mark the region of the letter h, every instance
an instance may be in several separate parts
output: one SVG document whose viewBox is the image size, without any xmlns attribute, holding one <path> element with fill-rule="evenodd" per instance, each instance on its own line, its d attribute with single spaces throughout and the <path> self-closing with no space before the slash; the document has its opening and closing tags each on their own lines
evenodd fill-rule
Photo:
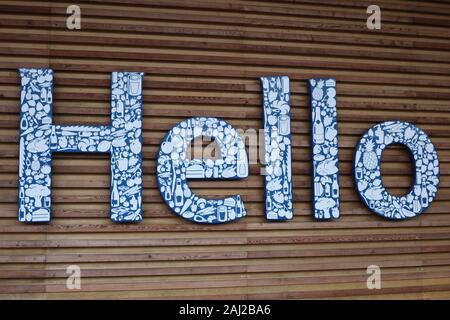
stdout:
<svg viewBox="0 0 450 320">
<path fill-rule="evenodd" d="M 113 72 L 111 86 L 111 112 L 112 124 L 108 126 L 64 125 L 52 125 L 53 96 L 53 71 L 49 69 L 29 69 L 21 68 L 20 126 L 19 173 L 19 221 L 32 222 L 50 222 L 51 206 L 51 186 L 52 156 L 54 152 L 109 152 L 111 156 L 111 220 L 120 222 L 142 221 L 142 83 L 143 73 L 121 72 Z"/>
</svg>

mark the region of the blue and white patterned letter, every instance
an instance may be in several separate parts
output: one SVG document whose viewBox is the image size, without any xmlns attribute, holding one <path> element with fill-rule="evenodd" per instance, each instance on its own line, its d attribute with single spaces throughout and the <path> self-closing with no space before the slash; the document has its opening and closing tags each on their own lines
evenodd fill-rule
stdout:
<svg viewBox="0 0 450 320">
<path fill-rule="evenodd" d="M 198 196 L 188 187 L 187 179 L 240 179 L 248 177 L 248 161 L 244 143 L 238 132 L 229 124 L 220 119 L 214 118 L 199 117 L 184 120 L 171 129 L 162 142 L 157 161 L 158 186 L 163 199 L 176 214 L 190 221 L 207 224 L 216 224 L 230 222 L 244 217 L 246 213 L 240 194 L 222 199 L 206 199 Z M 209 159 L 198 159 L 188 160 L 187 155 L 187 149 L 192 140 L 202 136 L 213 137 L 220 147 L 221 158 L 215 160 Z"/>
<path fill-rule="evenodd" d="M 265 142 L 265 206 L 266 218 L 269 220 L 284 220 L 293 219 L 292 190 L 291 157 L 290 101 L 290 95 L 289 78 L 285 76 L 277 77 L 273 77 L 262 77 L 261 81 L 263 89 L 264 122 Z"/>
<path fill-rule="evenodd" d="M 417 216 L 423 212 L 429 207 L 436 196 L 439 185 L 439 162 L 436 149 L 431 140 L 424 131 L 412 124 L 400 121 L 388 121 L 374 126 L 365 133 L 359 142 L 354 161 L 354 176 L 359 194 L 363 201 L 372 211 L 385 218 L 393 220 L 402 220 Z M 407 147 L 415 164 L 415 175 L 413 187 L 409 193 L 403 196 L 392 196 L 384 187 L 381 176 L 381 159 L 383 150 L 391 144 L 400 144 Z"/>
<path fill-rule="evenodd" d="M 52 125 L 53 89 L 53 71 L 49 69 L 29 69 L 21 68 L 20 73 L 21 81 L 20 118 L 19 185 L 19 221 L 32 222 L 50 222 L 51 210 L 51 187 L 52 153 L 57 152 L 107 152 L 111 154 L 111 217 L 113 221 L 125 222 L 138 221 L 142 220 L 142 211 L 141 207 L 142 199 L 142 111 L 142 83 L 143 73 L 119 72 L 112 72 L 112 126 L 56 125 Z"/>
<path fill-rule="evenodd" d="M 309 79 L 310 89 L 312 114 L 311 118 L 312 128 L 312 135 L 311 144 L 312 148 L 313 180 L 313 192 L 314 218 L 321 220 L 324 219 L 339 218 L 339 182 L 338 159 L 338 133 L 337 122 L 336 99 L 336 81 L 333 79 Z"/>
</svg>

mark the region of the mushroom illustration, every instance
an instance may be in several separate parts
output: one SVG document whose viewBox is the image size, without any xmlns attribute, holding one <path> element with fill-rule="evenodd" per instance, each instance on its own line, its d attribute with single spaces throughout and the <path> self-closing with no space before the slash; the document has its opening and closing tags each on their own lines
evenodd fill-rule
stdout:
<svg viewBox="0 0 450 320">
<path fill-rule="evenodd" d="M 33 197 L 35 201 L 35 205 L 38 209 L 42 207 L 42 197 L 49 196 L 50 194 L 50 189 L 46 186 L 45 186 L 38 184 L 32 184 L 26 189 L 25 194 L 25 195 L 29 197 Z"/>
<path fill-rule="evenodd" d="M 336 203 L 335 200 L 334 200 L 330 198 L 320 198 L 316 203 L 316 208 L 324 211 L 325 218 L 330 218 L 330 208 L 334 207 Z"/>
</svg>

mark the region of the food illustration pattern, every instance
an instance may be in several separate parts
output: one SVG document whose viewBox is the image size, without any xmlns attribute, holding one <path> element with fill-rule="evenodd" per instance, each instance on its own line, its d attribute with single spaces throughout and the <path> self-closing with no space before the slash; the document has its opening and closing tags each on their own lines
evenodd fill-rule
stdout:
<svg viewBox="0 0 450 320">
<path fill-rule="evenodd" d="M 215 118 L 197 117 L 184 120 L 171 129 L 162 142 L 157 161 L 158 186 L 163 199 L 176 214 L 188 220 L 199 223 L 210 224 L 224 223 L 236 220 L 245 216 L 246 212 L 240 194 L 223 199 L 206 199 L 196 196 L 188 186 L 187 179 L 240 179 L 248 177 L 248 160 L 244 142 L 238 132 L 229 124 L 222 120 Z M 188 147 L 192 140 L 201 136 L 212 137 L 219 146 L 221 155 L 218 159 L 187 159 L 187 153 Z"/>
<path fill-rule="evenodd" d="M 112 72 L 111 97 L 111 112 L 112 126 L 52 125 L 53 93 L 53 71 L 49 69 L 30 69 L 20 68 L 21 84 L 20 111 L 19 184 L 19 221 L 32 222 L 49 222 L 51 215 L 51 187 L 52 153 L 57 152 L 107 152 L 111 154 L 111 220 L 121 222 L 141 221 L 142 217 L 142 152 L 142 83 L 143 73 L 119 72 Z"/>
<path fill-rule="evenodd" d="M 312 153 L 313 175 L 313 194 L 314 218 L 319 220 L 326 219 L 338 219 L 340 214 L 339 205 L 338 150 L 338 136 L 337 119 L 336 96 L 336 81 L 333 79 L 309 79 L 311 98 L 312 118 L 311 116 L 312 130 Z"/>
<path fill-rule="evenodd" d="M 361 197 L 369 208 L 376 213 L 388 219 L 398 220 L 410 218 L 418 215 L 425 211 L 431 204 L 435 197 L 439 186 L 439 162 L 436 149 L 428 136 L 419 128 L 410 123 L 398 121 L 389 121 L 374 126 L 365 133 L 358 144 L 354 162 L 354 170 L 355 182 Z M 415 162 L 415 173 L 414 184 L 411 190 L 407 195 L 398 197 L 390 195 L 384 187 L 381 178 L 380 166 L 382 151 L 391 144 L 401 144 L 407 146 Z"/>
<path fill-rule="evenodd" d="M 261 77 L 263 92 L 264 120 L 265 146 L 265 175 L 266 197 L 265 206 L 266 218 L 270 220 L 287 220 L 293 218 L 291 159 L 290 96 L 289 78 L 285 76 L 278 77 Z"/>
</svg>

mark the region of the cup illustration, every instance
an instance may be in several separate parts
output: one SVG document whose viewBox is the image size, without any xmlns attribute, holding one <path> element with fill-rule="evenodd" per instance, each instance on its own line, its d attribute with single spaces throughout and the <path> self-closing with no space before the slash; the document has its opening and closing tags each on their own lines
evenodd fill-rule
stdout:
<svg viewBox="0 0 450 320">
<path fill-rule="evenodd" d="M 281 115 L 279 118 L 278 123 L 279 121 L 279 134 L 282 135 L 288 135 L 290 132 L 290 120 L 288 115 Z"/>
<path fill-rule="evenodd" d="M 220 205 L 217 209 L 217 215 L 218 221 L 223 222 L 227 221 L 227 207 L 223 205 Z"/>
<path fill-rule="evenodd" d="M 133 96 L 137 96 L 141 94 L 142 93 L 141 80 L 141 76 L 138 74 L 131 74 L 129 77 L 129 94 Z"/>
</svg>

